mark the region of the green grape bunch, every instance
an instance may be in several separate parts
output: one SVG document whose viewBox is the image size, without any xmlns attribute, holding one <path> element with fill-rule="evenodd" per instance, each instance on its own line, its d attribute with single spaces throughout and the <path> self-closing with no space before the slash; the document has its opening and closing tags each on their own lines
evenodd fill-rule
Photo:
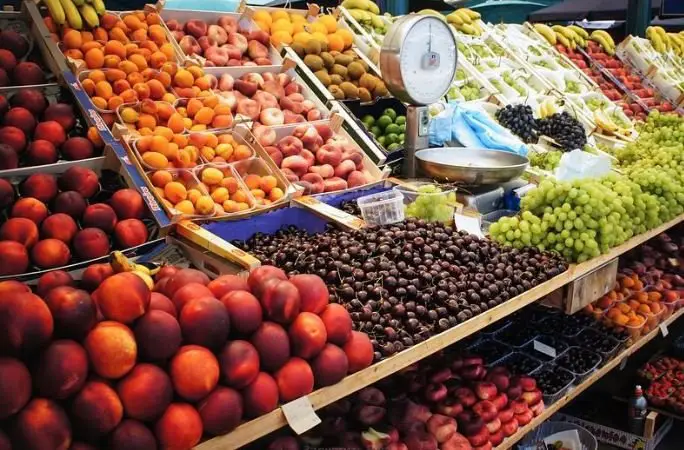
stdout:
<svg viewBox="0 0 684 450">
<path fill-rule="evenodd" d="M 418 194 L 414 200 L 405 206 L 405 216 L 423 219 L 429 221 L 435 221 L 447 223 L 452 222 L 455 208 L 456 199 L 456 195 L 455 191 L 445 192 L 438 186 L 428 184 L 420 186 L 417 190 Z"/>
</svg>

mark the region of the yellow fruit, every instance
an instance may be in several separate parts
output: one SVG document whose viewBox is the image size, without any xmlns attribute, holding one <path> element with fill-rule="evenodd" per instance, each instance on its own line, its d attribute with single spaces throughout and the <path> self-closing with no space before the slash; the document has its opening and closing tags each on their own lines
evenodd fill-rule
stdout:
<svg viewBox="0 0 684 450">
<path fill-rule="evenodd" d="M 276 11 L 271 13 L 272 22 L 275 22 L 280 19 L 285 19 L 290 22 L 290 16 L 287 11 L 283 10 L 281 11 Z"/>
<path fill-rule="evenodd" d="M 263 21 L 255 21 L 256 24 L 260 30 L 268 32 L 270 31 L 270 25 L 267 23 Z"/>
<path fill-rule="evenodd" d="M 344 42 L 345 48 L 350 48 L 353 42 L 353 35 L 349 30 L 345 29 L 337 29 L 336 34 L 342 37 Z"/>
<path fill-rule="evenodd" d="M 306 17 L 303 15 L 298 14 L 290 13 L 290 19 L 293 24 L 298 23 L 307 23 Z"/>
<path fill-rule="evenodd" d="M 335 19 L 332 15 L 323 15 L 318 17 L 318 22 L 322 23 L 327 29 L 328 34 L 329 33 L 334 33 L 337 29 L 337 23 Z"/>
<path fill-rule="evenodd" d="M 253 20 L 266 23 L 270 26 L 273 20 L 271 16 L 268 11 L 264 10 L 259 10 L 255 12 L 253 16 Z"/>
<path fill-rule="evenodd" d="M 306 31 L 307 25 L 307 23 L 305 22 L 293 22 L 293 34 L 295 34 Z"/>
<path fill-rule="evenodd" d="M 328 45 L 327 44 L 327 35 L 323 33 L 317 31 L 312 33 L 312 38 L 320 42 L 320 43 Z"/>
<path fill-rule="evenodd" d="M 328 40 L 328 51 L 337 51 L 341 52 L 345 49 L 344 40 L 340 35 L 336 34 L 331 34 L 327 36 Z"/>
<path fill-rule="evenodd" d="M 318 21 L 312 23 L 307 26 L 309 32 L 312 33 L 318 32 L 323 34 L 326 35 L 328 34 L 328 28 L 322 23 Z"/>
<path fill-rule="evenodd" d="M 305 46 L 307 42 L 312 39 L 312 35 L 305 31 L 304 31 L 296 33 L 293 37 L 293 42 L 295 43 L 299 43 Z"/>
<path fill-rule="evenodd" d="M 292 43 L 292 36 L 285 31 L 275 31 L 271 36 L 271 42 L 274 46 L 279 47 L 283 45 L 288 45 Z"/>
<path fill-rule="evenodd" d="M 293 26 L 289 19 L 278 19 L 272 23 L 271 28 L 271 32 L 274 33 L 280 31 L 286 31 L 289 35 L 293 35 Z"/>
</svg>

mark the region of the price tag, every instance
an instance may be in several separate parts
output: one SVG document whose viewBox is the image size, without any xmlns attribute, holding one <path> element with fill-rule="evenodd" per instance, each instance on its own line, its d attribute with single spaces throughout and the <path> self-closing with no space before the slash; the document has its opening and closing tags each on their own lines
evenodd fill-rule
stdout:
<svg viewBox="0 0 684 450">
<path fill-rule="evenodd" d="M 626 367 L 628 359 L 626 356 L 621 362 L 619 366 L 619 370 L 622 371 Z"/>
<path fill-rule="evenodd" d="M 455 225 L 457 230 L 463 230 L 471 234 L 475 235 L 479 237 L 484 237 L 481 229 L 480 216 L 476 216 L 465 213 L 454 213 L 454 219 Z"/>
<path fill-rule="evenodd" d="M 669 258 L 668 260 L 671 266 L 674 267 L 678 267 L 679 265 L 679 261 L 675 258 Z"/>
<path fill-rule="evenodd" d="M 669 333 L 669 331 L 667 327 L 667 324 L 663 322 L 659 326 L 661 333 L 663 337 L 667 337 Z"/>
<path fill-rule="evenodd" d="M 533 343 L 533 348 L 537 351 L 546 355 L 554 359 L 557 355 L 555 348 L 552 347 L 536 340 L 534 340 Z"/>
<path fill-rule="evenodd" d="M 321 419 L 317 416 L 307 395 L 302 397 L 281 406 L 281 408 L 290 427 L 299 435 L 311 429 L 321 423 Z"/>
</svg>

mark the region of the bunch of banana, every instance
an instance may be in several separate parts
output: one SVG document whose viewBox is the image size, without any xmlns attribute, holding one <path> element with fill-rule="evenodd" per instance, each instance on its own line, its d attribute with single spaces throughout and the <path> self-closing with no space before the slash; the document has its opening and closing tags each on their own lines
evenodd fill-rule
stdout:
<svg viewBox="0 0 684 450">
<path fill-rule="evenodd" d="M 676 55 L 680 56 L 680 57 L 684 56 L 684 35 L 680 33 L 681 34 L 671 33 L 667 33 L 667 37 L 668 36 L 672 45 L 672 49 Z"/>
<path fill-rule="evenodd" d="M 558 112 L 555 102 L 550 98 L 546 98 L 539 106 L 539 114 L 540 118 L 544 118 L 549 117 Z"/>
<path fill-rule="evenodd" d="M 346 9 L 353 18 L 368 30 L 372 29 L 380 34 L 386 34 L 386 25 L 379 15 L 380 11 L 376 3 L 370 0 L 344 0 L 341 5 Z"/>
<path fill-rule="evenodd" d="M 110 256 L 109 261 L 112 268 L 115 273 L 130 272 L 141 278 L 146 283 L 151 290 L 155 286 L 152 277 L 162 268 L 158 267 L 151 269 L 141 264 L 137 264 L 128 259 L 121 251 L 114 251 Z"/>
<path fill-rule="evenodd" d="M 658 26 L 649 26 L 646 30 L 646 35 L 654 49 L 659 53 L 663 53 L 670 49 L 672 45 L 671 38 L 662 27 Z"/>
<path fill-rule="evenodd" d="M 551 45 L 556 45 L 557 41 L 556 32 L 552 28 L 547 25 L 539 23 L 535 23 L 533 26 L 536 31 Z"/>
<path fill-rule="evenodd" d="M 591 34 L 589 38 L 593 41 L 598 43 L 603 49 L 607 54 L 611 56 L 615 54 L 615 43 L 612 37 L 606 31 L 602 30 L 594 30 Z"/>
<path fill-rule="evenodd" d="M 612 135 L 612 134 L 629 135 L 629 131 L 622 128 L 613 121 L 604 111 L 600 109 L 596 109 L 593 114 L 594 121 L 599 128 L 607 134 Z"/>
<path fill-rule="evenodd" d="M 87 28 L 93 28 L 99 26 L 99 17 L 105 13 L 105 6 L 103 0 L 42 0 L 47 8 L 49 14 L 57 25 L 67 25 L 72 29 L 80 30 L 84 28 L 84 23 Z"/>
<path fill-rule="evenodd" d="M 478 12 L 465 8 L 460 8 L 447 15 L 446 18 L 447 22 L 451 24 L 459 31 L 465 34 L 479 36 L 483 33 L 483 31 L 478 21 L 481 16 Z"/>
<path fill-rule="evenodd" d="M 589 34 L 581 28 L 576 26 L 569 26 L 567 27 L 559 25 L 553 25 L 552 29 L 556 34 L 557 41 L 566 47 L 575 50 L 577 47 L 586 48 L 587 44 L 586 39 L 589 38 Z"/>
</svg>

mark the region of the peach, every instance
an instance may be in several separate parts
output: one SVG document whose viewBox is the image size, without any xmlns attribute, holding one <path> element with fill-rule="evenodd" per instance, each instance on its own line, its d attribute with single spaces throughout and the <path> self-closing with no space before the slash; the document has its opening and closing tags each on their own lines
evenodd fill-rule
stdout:
<svg viewBox="0 0 684 450">
<path fill-rule="evenodd" d="M 36 140 L 29 145 L 26 151 L 26 160 L 28 165 L 33 166 L 52 164 L 56 163 L 59 156 L 56 148 L 51 142 L 44 140 Z M 2 147 L 10 148 L 3 144 Z"/>
<path fill-rule="evenodd" d="M 104 321 L 97 324 L 89 333 L 83 341 L 94 371 L 103 378 L 116 379 L 122 377 L 134 367 L 137 355 L 137 345 L 132 331 L 123 324 L 112 321 Z"/>
<path fill-rule="evenodd" d="M 121 422 L 114 430 L 111 434 L 110 441 L 110 446 L 111 450 L 156 450 L 157 444 L 154 435 L 150 429 L 142 423 L 135 420 L 126 419 Z"/>
<path fill-rule="evenodd" d="M 211 435 L 218 435 L 225 434 L 231 431 L 239 425 L 242 418 L 243 409 L 242 398 L 238 392 L 233 389 L 224 387 L 218 387 L 198 405 L 198 410 L 202 420 L 204 431 Z"/>
<path fill-rule="evenodd" d="M 60 123 L 54 120 L 48 120 L 37 124 L 33 137 L 34 140 L 46 140 L 53 144 L 55 147 L 59 147 L 67 140 L 65 130 Z"/>
<path fill-rule="evenodd" d="M 57 213 L 49 216 L 41 223 L 41 237 L 44 239 L 57 239 L 69 245 L 78 231 L 78 226 L 72 217 L 63 213 Z"/>
<path fill-rule="evenodd" d="M 12 442 L 17 449 L 69 449 L 71 442 L 71 424 L 64 410 L 55 401 L 39 398 L 35 398 L 27 404 L 25 408 L 17 415 L 14 425 L 14 430 Z"/>
<path fill-rule="evenodd" d="M 194 407 L 185 403 L 171 403 L 162 416 L 155 424 L 155 433 L 160 450 L 188 449 L 192 448 L 200 441 L 203 431 L 203 426 L 201 417 Z"/>
<path fill-rule="evenodd" d="M 138 219 L 125 219 L 118 223 L 114 229 L 114 239 L 119 248 L 127 248 L 136 247 L 147 242 L 148 235 L 147 228 L 143 222 Z"/>
<path fill-rule="evenodd" d="M 154 365 L 142 363 L 135 366 L 117 385 L 117 392 L 122 402 L 126 416 L 142 421 L 149 421 L 158 419 L 170 404 L 173 397 L 173 388 L 169 376 L 160 368 Z"/>
<path fill-rule="evenodd" d="M 206 298 L 198 298 L 188 301 L 182 308 L 179 317 L 179 321 L 185 342 L 202 346 L 214 350 L 220 349 L 225 343 L 228 337 L 230 321 L 227 310 L 221 302 L 213 298 Z"/>
<path fill-rule="evenodd" d="M 134 329 L 140 355 L 143 360 L 156 361 L 162 361 L 167 359 L 174 355 L 180 347 L 182 336 L 180 325 L 174 317 L 164 311 L 152 310 L 147 312 L 144 316 L 137 321 Z"/>
<path fill-rule="evenodd" d="M 314 384 L 314 377 L 312 369 L 305 360 L 297 357 L 293 357 L 275 373 L 274 377 L 278 387 L 280 402 L 288 402 L 297 399 L 312 392 Z"/>
<path fill-rule="evenodd" d="M 316 387 L 323 387 L 335 384 L 343 379 L 346 375 L 348 371 L 349 363 L 345 352 L 338 346 L 328 343 L 323 349 L 311 362 L 311 367 L 313 372 Z"/>
<path fill-rule="evenodd" d="M 75 166 L 70 168 L 61 175 L 58 180 L 58 186 L 63 191 L 77 191 L 85 198 L 89 198 L 95 195 L 99 189 L 99 177 L 94 171 L 88 168 L 80 166 Z"/>
<path fill-rule="evenodd" d="M 109 263 L 99 263 L 97 264 L 92 264 L 86 268 L 81 277 L 81 286 L 89 292 L 93 292 L 95 290 L 102 284 L 104 280 L 113 275 L 114 271 Z"/>
<path fill-rule="evenodd" d="M 13 206 L 11 212 L 11 217 L 24 217 L 34 221 L 38 226 L 48 215 L 48 211 L 45 204 L 39 200 L 31 197 L 24 197 L 16 201 Z"/>
<path fill-rule="evenodd" d="M 110 233 L 114 232 L 115 227 L 117 224 L 117 217 L 115 212 L 109 205 L 102 203 L 96 203 L 98 204 L 93 204 L 87 207 L 84 212 L 81 221 L 84 228 L 92 227 L 100 229 L 106 233 Z"/>
<path fill-rule="evenodd" d="M 0 240 L 13 241 L 18 242 L 30 249 L 38 240 L 38 229 L 35 223 L 29 219 L 25 218 L 9 218 L 0 228 Z"/>
<path fill-rule="evenodd" d="M 165 294 L 173 299 L 176 292 L 182 287 L 190 283 L 197 283 L 205 287 L 210 281 L 207 275 L 200 271 L 195 269 L 181 269 L 172 277 L 167 286 Z M 174 304 L 176 303 L 174 299 Z M 176 306 L 179 310 L 178 306 Z"/>
<path fill-rule="evenodd" d="M 46 304 L 36 295 L 25 292 L 13 292 L 0 298 L 0 354 L 29 354 L 46 345 L 52 336 L 54 325 L 52 316 Z"/>
<path fill-rule="evenodd" d="M 31 135 L 36 125 L 36 121 L 32 113 L 28 109 L 21 107 L 12 107 L 5 115 L 3 124 L 6 126 L 13 126 L 19 128 L 27 135 Z"/>
<path fill-rule="evenodd" d="M 107 278 L 93 294 L 97 302 L 98 306 L 106 320 L 115 320 L 122 323 L 130 323 L 145 313 L 149 307 L 150 297 L 150 290 L 143 280 L 134 274 L 129 272 L 122 272 Z"/>
<path fill-rule="evenodd" d="M 295 285 L 288 281 L 282 281 L 271 283 L 266 287 L 261 298 L 261 302 L 268 318 L 276 322 L 286 324 L 292 322 L 300 312 L 300 306 L 301 302 L 299 292 Z"/>
<path fill-rule="evenodd" d="M 278 406 L 279 394 L 278 386 L 274 378 L 265 372 L 260 372 L 251 384 L 242 390 L 242 397 L 245 417 L 250 418 L 255 418 L 268 413 L 274 410 Z"/>
<path fill-rule="evenodd" d="M 218 355 L 221 371 L 221 380 L 229 386 L 237 389 L 241 389 L 253 382 L 260 370 L 259 354 L 254 346 L 247 341 L 238 340 L 227 343 Z"/>
<path fill-rule="evenodd" d="M 0 400 L 0 420 L 3 420 L 17 413 L 24 407 L 31 397 L 31 375 L 25 365 L 20 361 L 16 359 L 7 357 L 0 357 Z"/>
<path fill-rule="evenodd" d="M 334 303 L 330 303 L 323 311 L 320 316 L 325 326 L 328 338 L 327 337 L 328 342 L 341 346 L 349 339 L 352 329 L 352 321 L 349 313 L 342 305 Z"/>
<path fill-rule="evenodd" d="M 75 282 L 69 273 L 62 270 L 55 270 L 42 275 L 38 280 L 36 288 L 36 292 L 40 297 L 45 298 L 49 291 L 57 287 L 63 286 L 67 286 L 71 287 L 75 286 Z"/>
<path fill-rule="evenodd" d="M 24 180 L 20 187 L 20 191 L 23 197 L 32 197 L 37 199 L 42 202 L 47 203 L 51 201 L 57 195 L 58 191 L 57 180 L 52 174 L 36 173 Z"/>
<path fill-rule="evenodd" d="M 13 148 L 15 152 L 19 153 L 23 152 L 26 146 L 27 141 L 26 137 L 24 133 L 21 129 L 13 126 L 4 126 L 0 128 L 0 141 L 9 146 Z M 34 135 L 34 140 L 38 140 L 37 139 Z"/>
<path fill-rule="evenodd" d="M 60 192 L 55 198 L 52 207 L 52 211 L 56 213 L 65 213 L 77 220 L 81 218 L 87 206 L 86 202 L 82 195 L 75 191 Z"/>
<path fill-rule="evenodd" d="M 315 314 L 308 312 L 302 312 L 296 318 L 289 328 L 289 333 L 292 350 L 293 355 L 306 359 L 314 358 L 325 346 L 327 339 L 327 334 L 325 326 L 320 317 Z"/>
<path fill-rule="evenodd" d="M 230 292 L 239 290 L 244 291 L 249 291 L 249 287 L 246 278 L 235 275 L 222 275 L 211 281 L 206 287 L 211 291 L 215 298 L 222 299 L 223 296 Z"/>
<path fill-rule="evenodd" d="M 145 205 L 141 195 L 135 189 L 120 189 L 113 194 L 110 200 L 110 204 L 120 220 L 124 219 L 135 218 L 139 219 L 143 218 L 145 211 Z"/>
<path fill-rule="evenodd" d="M 0 275 L 16 275 L 25 273 L 29 265 L 29 259 L 26 247 L 18 242 L 10 241 L 0 241 Z"/>
<path fill-rule="evenodd" d="M 190 401 L 196 401 L 202 399 L 212 391 L 217 385 L 219 376 L 219 366 L 216 357 L 206 348 L 195 345 L 187 345 L 180 348 L 170 361 L 169 367 L 169 371 L 175 391 L 182 397 Z"/>
<path fill-rule="evenodd" d="M 54 320 L 55 334 L 59 336 L 80 340 L 95 326 L 97 312 L 95 304 L 88 293 L 86 291 L 63 285 L 55 287 L 52 289 L 43 297 L 51 313 Z"/>
<path fill-rule="evenodd" d="M 75 341 L 69 340 L 58 340 L 51 343 L 49 347 L 40 355 L 37 365 L 33 372 L 36 389 L 39 396 L 58 400 L 65 399 L 80 391 L 86 382 L 88 374 L 88 359 L 85 349 Z"/>
<path fill-rule="evenodd" d="M 230 319 L 231 331 L 244 335 L 249 335 L 258 329 L 262 322 L 263 311 L 258 299 L 248 292 L 243 290 L 238 290 L 227 293 L 220 299 L 228 313 Z"/>
<path fill-rule="evenodd" d="M 99 258 L 107 255 L 110 249 L 109 240 L 105 232 L 97 228 L 86 228 L 76 233 L 73 239 L 73 246 L 76 256 L 82 260 L 89 260 Z"/>
<path fill-rule="evenodd" d="M 266 321 L 255 331 L 250 341 L 259 352 L 261 369 L 271 372 L 278 370 L 290 357 L 291 353 L 289 339 L 286 331 L 281 326 L 276 323 Z"/>
<path fill-rule="evenodd" d="M 354 373 L 371 365 L 373 361 L 374 355 L 373 347 L 368 336 L 364 333 L 356 331 L 352 331 L 350 336 L 346 343 L 344 344 L 343 349 L 349 361 L 349 373 Z"/>
<path fill-rule="evenodd" d="M 0 179 L 0 208 L 4 208 L 10 205 L 14 202 L 15 193 L 13 188 L 9 181 L 5 179 Z"/>
<path fill-rule="evenodd" d="M 103 435 L 110 432 L 120 423 L 123 417 L 123 405 L 115 390 L 104 381 L 94 380 L 90 380 L 85 385 L 81 391 L 74 397 L 71 408 L 72 416 L 74 420 L 74 426 L 79 428 L 79 432 L 91 437 L 95 437 Z"/>
<path fill-rule="evenodd" d="M 171 315 L 176 318 L 178 314 L 174 304 L 169 298 L 162 294 L 158 292 L 152 292 L 150 299 L 149 311 L 153 310 L 157 310 L 165 312 Z"/>
<path fill-rule="evenodd" d="M 55 239 L 45 239 L 36 243 L 31 250 L 31 259 L 35 265 L 43 269 L 53 268 L 67 265 L 71 258 L 71 253 L 68 246 L 62 241 Z"/>
</svg>

